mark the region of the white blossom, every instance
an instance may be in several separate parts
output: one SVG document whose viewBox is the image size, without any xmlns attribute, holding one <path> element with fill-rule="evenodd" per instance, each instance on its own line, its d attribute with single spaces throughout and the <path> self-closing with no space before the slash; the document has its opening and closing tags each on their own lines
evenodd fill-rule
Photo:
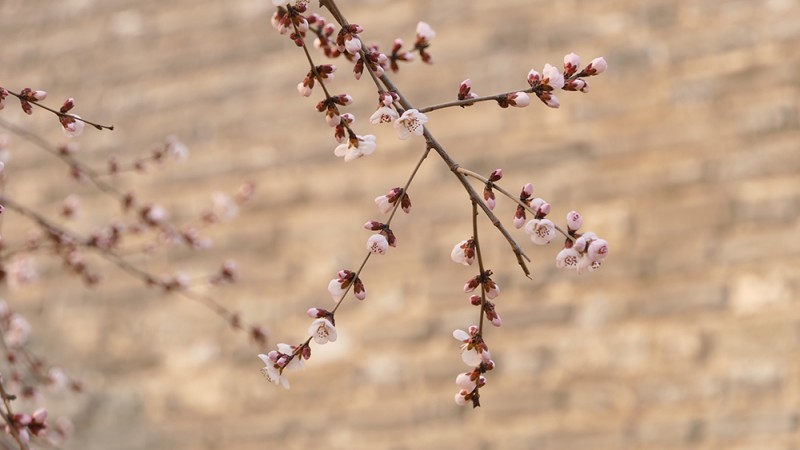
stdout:
<svg viewBox="0 0 800 450">
<path fill-rule="evenodd" d="M 308 333 L 317 344 L 324 344 L 328 342 L 335 342 L 337 338 L 337 331 L 333 324 L 328 319 L 322 318 L 314 320 L 308 330 Z"/>
<path fill-rule="evenodd" d="M 427 116 L 415 109 L 408 109 L 398 119 L 394 121 L 394 127 L 398 132 L 399 138 L 403 140 L 407 139 L 412 135 L 421 136 L 424 130 L 424 126 L 428 121 Z"/>
</svg>

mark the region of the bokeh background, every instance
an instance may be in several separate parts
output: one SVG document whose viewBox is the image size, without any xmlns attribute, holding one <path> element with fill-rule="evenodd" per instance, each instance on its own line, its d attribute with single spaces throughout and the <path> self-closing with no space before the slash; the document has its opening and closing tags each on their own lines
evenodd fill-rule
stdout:
<svg viewBox="0 0 800 450">
<path fill-rule="evenodd" d="M 586 228 L 610 240 L 612 254 L 599 272 L 580 276 L 554 269 L 557 246 L 538 248 L 517 234 L 532 259 L 533 279 L 524 278 L 506 244 L 485 220 L 481 229 L 488 264 L 503 290 L 496 304 L 505 324 L 486 333 L 498 368 L 489 374 L 479 410 L 455 406 L 455 375 L 465 369 L 451 331 L 475 323 L 477 312 L 460 288 L 474 272 L 449 262 L 451 246 L 470 235 L 470 204 L 453 176 L 434 154 L 426 161 L 410 191 L 414 208 L 393 223 L 400 243 L 384 257 L 371 259 L 364 275 L 369 299 L 344 305 L 338 317 L 339 341 L 316 348 L 304 371 L 291 374 L 292 390 L 285 391 L 264 381 L 256 354 L 264 351 L 199 304 L 147 288 L 112 267 L 103 268 L 104 282 L 90 291 L 43 254 L 33 259 L 40 281 L 20 289 L 2 288 L 2 297 L 34 325 L 31 348 L 85 382 L 83 395 L 44 392 L 52 417 L 69 416 L 76 429 L 66 448 L 87 450 L 325 448 L 344 449 L 795 449 L 800 448 L 800 135 L 798 105 L 800 97 L 800 2 L 793 0 L 738 1 L 508 0 L 502 2 L 342 0 L 339 5 L 350 21 L 364 26 L 364 40 L 387 48 L 396 36 L 412 42 L 417 20 L 426 20 L 438 33 L 431 48 L 436 64 L 407 64 L 393 79 L 415 106 L 453 100 L 460 81 L 469 77 L 481 95 L 524 87 L 527 72 L 575 51 L 587 62 L 602 54 L 611 68 L 591 82 L 590 94 L 562 93 L 559 111 L 536 103 L 525 109 L 502 110 L 491 104 L 431 113 L 429 128 L 461 165 L 485 174 L 501 166 L 506 174 L 501 183 L 514 193 L 527 181 L 554 206 L 552 216 L 559 221 L 571 208 L 583 212 Z M 208 274 L 227 258 L 238 260 L 242 276 L 234 287 L 200 289 L 270 330 L 270 344 L 302 341 L 308 328 L 307 307 L 332 307 L 326 287 L 337 271 L 360 263 L 368 234 L 360 224 L 379 217 L 372 199 L 405 181 L 422 150 L 422 140 L 398 141 L 391 127 L 373 127 L 366 121 L 377 103 L 368 80 L 353 81 L 343 60 L 332 90 L 355 96 L 356 131 L 378 136 L 377 153 L 348 165 L 333 156 L 334 140 L 311 99 L 298 96 L 295 87 L 308 70 L 302 52 L 270 26 L 270 1 L 1 0 L 0 5 L 0 86 L 48 89 L 54 104 L 75 96 L 78 114 L 117 126 L 114 132 L 87 130 L 78 140 L 81 159 L 100 168 L 111 154 L 128 161 L 146 154 L 169 135 L 178 136 L 191 151 L 189 160 L 120 179 L 117 183 L 169 208 L 174 221 L 190 220 L 209 206 L 214 191 L 232 192 L 246 179 L 258 183 L 257 197 L 235 219 L 203 232 L 215 245 L 205 253 L 173 250 L 134 260 L 143 268 L 160 273 Z M 121 216 L 117 205 L 88 186 L 70 180 L 68 167 L 11 132 L 0 130 L 7 138 L 6 192 L 54 218 L 67 192 L 81 195 L 84 211 L 69 227 L 84 232 Z M 10 99 L 1 117 L 58 144 L 67 142 L 52 114 L 23 115 Z M 20 242 L 32 224 L 8 211 L 3 216 L 3 241 Z M 501 199 L 496 212 L 509 223 L 514 207 Z"/>
</svg>

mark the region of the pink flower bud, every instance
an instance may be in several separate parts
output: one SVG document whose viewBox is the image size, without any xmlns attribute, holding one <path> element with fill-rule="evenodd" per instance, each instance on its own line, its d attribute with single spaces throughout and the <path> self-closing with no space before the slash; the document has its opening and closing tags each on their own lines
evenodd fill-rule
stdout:
<svg viewBox="0 0 800 450">
<path fill-rule="evenodd" d="M 60 109 L 61 114 L 62 113 L 66 113 L 70 111 L 74 106 L 74 99 L 72 98 L 68 98 L 64 103 Z"/>
<path fill-rule="evenodd" d="M 599 57 L 592 60 L 588 66 L 583 71 L 587 76 L 591 76 L 600 74 L 607 70 L 608 66 L 607 63 L 603 57 Z"/>
<path fill-rule="evenodd" d="M 383 224 L 379 222 L 375 221 L 367 221 L 363 226 L 366 230 L 375 231 L 379 230 L 381 229 Z"/>
<path fill-rule="evenodd" d="M 326 310 L 317 308 L 311 308 L 307 310 L 307 315 L 312 318 L 317 318 L 325 316 L 327 312 Z"/>
<path fill-rule="evenodd" d="M 335 97 L 335 102 L 338 104 L 345 106 L 351 104 L 353 100 L 352 96 L 348 94 L 341 94 Z"/>
<path fill-rule="evenodd" d="M 573 231 L 577 230 L 581 227 L 583 220 L 582 216 L 576 211 L 572 211 L 567 214 L 566 218 L 568 227 L 568 229 Z"/>
<path fill-rule="evenodd" d="M 307 97 L 311 96 L 312 92 L 312 89 L 305 81 L 303 82 L 298 83 L 297 88 L 298 93 L 302 96 Z"/>
<path fill-rule="evenodd" d="M 530 86 L 532 87 L 536 87 L 541 81 L 541 76 L 537 70 L 531 69 L 528 75 L 527 80 Z"/>
<path fill-rule="evenodd" d="M 580 57 L 574 53 L 570 53 L 564 56 L 564 67 L 565 73 L 570 74 L 570 75 L 576 72 L 578 67 L 580 66 Z"/>
<path fill-rule="evenodd" d="M 605 240 L 601 239 L 594 239 L 589 245 L 587 251 L 587 255 L 589 259 L 593 262 L 602 262 L 606 257 L 609 251 L 608 244 Z"/>
<path fill-rule="evenodd" d="M 360 54 L 359 53 L 362 47 L 362 43 L 358 37 L 354 36 L 350 36 L 345 39 L 344 46 L 345 44 L 345 50 L 352 55 Z"/>
<path fill-rule="evenodd" d="M 45 408 L 42 408 L 38 409 L 32 413 L 32 417 L 33 421 L 40 423 L 44 423 L 48 416 L 48 412 Z"/>
<path fill-rule="evenodd" d="M 522 92 L 517 92 L 509 95 L 508 100 L 510 105 L 521 108 L 528 106 L 530 103 L 530 97 L 526 93 Z"/>
</svg>

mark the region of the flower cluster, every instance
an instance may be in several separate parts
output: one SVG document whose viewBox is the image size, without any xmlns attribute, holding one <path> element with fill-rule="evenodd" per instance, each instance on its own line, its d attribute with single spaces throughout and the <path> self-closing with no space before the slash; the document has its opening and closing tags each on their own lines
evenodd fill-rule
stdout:
<svg viewBox="0 0 800 450">
<path fill-rule="evenodd" d="M 565 246 L 558 254 L 556 260 L 556 267 L 574 269 L 580 274 L 586 271 L 592 272 L 599 268 L 609 252 L 609 247 L 607 241 L 598 237 L 592 232 L 578 233 L 578 229 L 581 227 L 583 220 L 582 216 L 576 211 L 571 211 L 567 216 L 569 238 L 565 240 Z"/>
<path fill-rule="evenodd" d="M 495 364 L 491 357 L 488 347 L 484 341 L 478 326 L 472 325 L 467 332 L 457 328 L 453 333 L 453 337 L 462 343 L 461 348 L 462 361 L 472 370 L 459 374 L 456 378 L 456 383 L 460 388 L 454 398 L 456 404 L 462 406 L 470 402 L 475 407 L 480 406 L 480 398 L 479 389 L 486 384 L 485 373 L 494 369 Z"/>
<path fill-rule="evenodd" d="M 400 38 L 394 41 L 390 55 L 383 54 L 377 45 L 365 46 L 359 35 L 365 30 L 357 24 L 343 24 L 336 33 L 336 26 L 317 13 L 307 14 L 308 1 L 273 0 L 273 5 L 278 7 L 272 17 L 272 25 L 281 34 L 289 36 L 298 47 L 306 47 L 305 38 L 309 30 L 315 35 L 314 46 L 322 51 L 328 58 L 336 58 L 342 55 L 353 64 L 354 77 L 359 80 L 366 69 L 375 79 L 384 75 L 386 69 L 399 70 L 399 61 L 413 61 L 415 52 L 419 52 L 422 60 L 427 63 L 432 63 L 432 56 L 427 52 L 435 33 L 428 24 L 421 22 L 417 25 L 417 36 L 413 51 L 402 51 L 403 42 Z M 333 153 L 348 162 L 373 153 L 376 148 L 375 135 L 358 135 L 352 128 L 355 118 L 352 114 L 340 112 L 340 107 L 349 105 L 353 98 L 347 94 L 331 95 L 323 83 L 332 81 L 337 67 L 332 64 L 313 65 L 297 86 L 298 93 L 305 97 L 310 97 L 317 82 L 322 86 L 325 98 L 316 104 L 316 109 L 325 114 L 327 124 L 334 128 L 334 137 L 339 144 Z M 398 95 L 381 89 L 379 93 L 379 108 L 370 118 L 370 123 L 393 123 L 401 139 L 422 135 L 427 118 L 423 113 L 413 109 L 405 111 L 397 104 Z"/>
<path fill-rule="evenodd" d="M 309 359 L 311 354 L 310 347 L 304 346 L 300 348 L 283 343 L 279 343 L 276 350 L 271 351 L 267 354 L 259 354 L 258 356 L 266 366 L 262 368 L 262 372 L 266 379 L 275 384 L 280 385 L 288 390 L 290 386 L 288 379 L 282 373 L 287 369 L 291 371 L 302 368 L 305 360 Z"/>
<path fill-rule="evenodd" d="M 48 426 L 47 422 L 48 410 L 41 408 L 30 414 L 19 413 L 11 414 L 5 427 L 6 433 L 17 436 L 21 442 L 27 444 L 30 440 L 30 435 L 39 436 L 44 434 Z"/>
<path fill-rule="evenodd" d="M 564 56 L 563 71 L 547 63 L 541 72 L 531 69 L 527 76 L 527 86 L 503 93 L 482 97 L 472 91 L 472 83 L 469 78 L 460 83 L 456 101 L 420 108 L 410 105 L 386 75 L 387 69 L 397 72 L 401 62 L 414 61 L 417 52 L 425 64 L 434 61 L 427 50 L 436 34 L 427 22 L 418 22 L 413 50 L 404 50 L 404 40 L 395 39 L 387 56 L 377 46 L 364 44 L 364 27 L 346 22 L 334 1 L 320 3 L 334 14 L 336 22 L 330 23 L 316 13 L 305 16 L 308 1 L 272 0 L 278 8 L 272 22 L 282 34 L 289 34 L 297 45 L 302 47 L 311 67 L 297 88 L 302 96 L 310 96 L 316 83 L 322 87 L 325 98 L 317 104 L 317 110 L 325 113 L 328 125 L 335 128 L 334 136 L 339 144 L 334 153 L 348 162 L 375 152 L 375 135 L 358 135 L 353 131 L 354 115 L 339 111 L 354 100 L 347 94 L 330 95 L 327 85 L 337 67 L 331 65 L 315 65 L 304 43 L 305 33 L 310 30 L 315 36 L 314 45 L 328 58 L 342 57 L 353 64 L 354 77 L 359 80 L 366 71 L 378 89 L 377 110 L 368 118 L 372 125 L 392 124 L 401 140 L 425 135 L 425 151 L 404 187 L 394 187 L 386 194 L 375 197 L 374 202 L 380 212 L 389 215 L 385 222 L 370 220 L 362 226 L 373 233 L 366 242 L 367 255 L 357 272 L 342 269 L 327 287 L 336 305 L 331 311 L 313 307 L 307 314 L 314 319 L 305 342 L 295 347 L 280 344 L 278 350 L 266 355 L 259 355 L 266 364 L 265 373 L 271 381 L 288 387 L 282 372 L 295 361 L 308 357 L 310 341 L 323 344 L 337 340 L 334 316 L 350 289 L 357 299 L 363 300 L 367 292 L 358 276 L 371 255 L 385 253 L 398 242 L 390 226 L 398 207 L 408 214 L 411 204 L 407 191 L 428 152 L 434 150 L 447 164 L 468 192 L 473 208 L 473 236 L 457 243 L 451 251 L 451 259 L 458 264 L 472 266 L 477 260 L 478 274 L 467 280 L 462 290 L 470 295 L 470 304 L 480 308 L 479 324 L 454 332 L 453 336 L 462 343 L 462 359 L 471 369 L 455 378 L 459 388 L 455 398 L 456 403 L 479 405 L 479 389 L 486 384 L 485 373 L 496 367 L 484 338 L 484 322 L 498 327 L 503 324 L 494 302 L 500 292 L 499 285 L 492 279 L 493 271 L 484 268 L 478 236 L 477 216 L 480 208 L 488 219 L 506 238 L 525 274 L 529 275 L 525 260 L 530 261 L 499 219 L 493 214 L 499 193 L 515 201 L 514 228 L 522 228 L 534 244 L 547 245 L 561 232 L 566 238 L 564 249 L 557 258 L 558 267 L 575 267 L 579 273 L 596 269 L 608 253 L 608 244 L 591 233 L 578 234 L 579 221 L 577 213 L 569 213 L 566 233 L 546 217 L 553 207 L 544 199 L 533 196 L 533 184 L 524 184 L 518 197 L 512 196 L 497 183 L 503 178 L 503 170 L 497 169 L 486 178 L 460 166 L 426 130 L 429 112 L 453 106 L 465 107 L 486 101 L 496 101 L 501 108 L 529 106 L 533 94 L 548 107 L 559 108 L 560 102 L 554 93 L 559 90 L 588 92 L 587 78 L 604 72 L 608 66 L 603 58 L 596 58 L 582 69 L 579 57 L 573 53 Z M 468 176 L 483 182 L 482 197 L 470 184 Z"/>
</svg>

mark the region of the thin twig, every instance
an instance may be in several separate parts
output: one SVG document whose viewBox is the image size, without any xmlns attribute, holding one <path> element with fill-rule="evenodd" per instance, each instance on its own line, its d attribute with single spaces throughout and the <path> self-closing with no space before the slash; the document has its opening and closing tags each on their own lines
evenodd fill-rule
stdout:
<svg viewBox="0 0 800 450">
<path fill-rule="evenodd" d="M 35 105 L 52 113 L 58 116 L 59 118 L 64 117 L 71 118 L 85 123 L 99 130 L 107 129 L 108 130 L 114 130 L 114 125 L 109 126 L 98 124 L 88 120 L 82 118 L 70 113 L 63 113 L 59 111 L 53 109 L 34 100 L 30 100 L 30 99 L 12 91 L 7 91 L 7 92 L 21 100 L 24 100 L 30 104 Z"/>
<path fill-rule="evenodd" d="M 536 212 L 527 204 L 504 189 L 495 182 L 492 182 L 492 187 L 516 203 L 535 216 Z M 467 169 L 462 168 L 458 168 L 459 173 L 475 178 L 484 183 L 488 183 L 490 181 L 481 175 Z M 573 241 L 576 239 L 564 231 L 557 225 L 554 224 L 555 229 L 567 238 Z"/>
<path fill-rule="evenodd" d="M 100 256 L 124 271 L 150 285 L 159 283 L 158 277 L 130 263 L 126 259 L 110 250 L 87 244 L 88 240 L 73 232 L 67 230 L 55 224 L 36 212 L 26 207 L 6 196 L 0 194 L 0 204 L 32 220 L 52 235 L 65 237 L 76 244 L 95 251 Z M 238 315 L 210 297 L 205 295 L 184 289 L 170 289 L 169 291 L 204 305 L 225 319 L 234 329 L 242 329 Z"/>
<path fill-rule="evenodd" d="M 472 201 L 478 203 L 481 208 L 494 226 L 498 229 L 508 242 L 517 259 L 518 263 L 526 276 L 530 278 L 530 272 L 525 261 L 530 262 L 530 258 L 525 254 L 521 248 L 501 222 L 485 204 L 478 193 L 472 187 L 464 175 L 458 172 L 459 166 L 436 140 L 428 128 L 424 127 L 423 135 L 428 143 L 428 147 L 434 149 L 448 166 L 464 187 Z M 386 88 L 398 96 L 400 105 L 406 110 L 414 108 L 385 73 L 379 78 Z M 334 0 L 320 0 L 320 5 L 326 7 L 331 13 L 340 26 L 344 27 L 349 24 L 339 10 Z"/>
</svg>

